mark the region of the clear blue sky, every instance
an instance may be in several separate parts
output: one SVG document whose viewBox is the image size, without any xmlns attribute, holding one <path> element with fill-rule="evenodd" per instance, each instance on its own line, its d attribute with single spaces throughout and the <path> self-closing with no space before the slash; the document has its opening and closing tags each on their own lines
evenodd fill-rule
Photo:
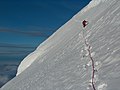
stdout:
<svg viewBox="0 0 120 90">
<path fill-rule="evenodd" d="M 66 22 L 75 14 L 90 2 L 92 0 L 0 0 L 0 62 L 5 61 L 17 60 L 19 61 L 23 59 L 26 55 L 32 51 L 42 42 L 46 39 L 61 26 Z"/>
</svg>

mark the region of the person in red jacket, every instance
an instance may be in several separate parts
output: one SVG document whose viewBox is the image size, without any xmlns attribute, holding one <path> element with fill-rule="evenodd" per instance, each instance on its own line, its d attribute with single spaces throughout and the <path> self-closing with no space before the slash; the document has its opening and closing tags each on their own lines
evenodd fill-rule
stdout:
<svg viewBox="0 0 120 90">
<path fill-rule="evenodd" d="M 84 20 L 82 23 L 84 28 L 88 25 L 88 21 Z"/>
</svg>

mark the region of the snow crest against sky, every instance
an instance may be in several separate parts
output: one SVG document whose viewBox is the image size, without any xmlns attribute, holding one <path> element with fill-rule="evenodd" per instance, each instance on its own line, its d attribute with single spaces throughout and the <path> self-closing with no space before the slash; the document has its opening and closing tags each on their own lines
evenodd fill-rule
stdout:
<svg viewBox="0 0 120 90">
<path fill-rule="evenodd" d="M 66 22 L 75 14 L 81 9 L 88 4 L 91 0 L 0 0 L 0 65 L 0 87 L 14 76 L 15 76 L 16 70 L 19 62 L 27 55 L 31 52 L 34 51 L 37 46 L 45 40 L 62 25 Z M 16 65 L 14 69 L 13 71 L 13 69 L 14 65 Z M 7 70 L 6 68 L 7 66 Z"/>
<path fill-rule="evenodd" d="M 10 60 L 8 56 L 12 56 L 12 60 L 16 60 L 16 56 L 19 56 L 17 60 L 20 60 L 24 58 L 28 53 L 32 52 L 35 48 L 36 47 L 47 38 L 62 25 L 67 21 L 82 8 L 90 2 L 90 0 L 0 0 L 0 61 Z M 23 48 L 20 47 L 23 46 Z M 33 48 L 28 48 L 31 47 Z"/>
<path fill-rule="evenodd" d="M 119 90 L 120 88 L 120 1 L 118 0 L 107 0 L 107 2 L 103 3 L 101 3 L 98 5 L 90 9 L 86 12 L 84 14 L 80 12 L 75 15 L 75 16 L 64 25 L 55 32 L 52 36 L 39 46 L 37 50 L 36 49 L 37 54 L 31 55 L 24 61 L 21 65 L 25 66 L 25 70 L 0 89 L 3 90 L 56 90 Z M 86 27 L 87 28 L 83 28 L 82 22 L 85 18 L 89 23 Z M 26 66 L 28 65 L 30 61 L 30 56 L 31 58 L 35 56 L 38 58 L 34 58 L 34 62 L 28 67 Z"/>
</svg>

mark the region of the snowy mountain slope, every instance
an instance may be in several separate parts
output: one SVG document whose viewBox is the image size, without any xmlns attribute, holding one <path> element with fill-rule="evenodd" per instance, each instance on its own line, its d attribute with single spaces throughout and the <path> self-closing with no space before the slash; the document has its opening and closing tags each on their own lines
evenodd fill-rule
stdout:
<svg viewBox="0 0 120 90">
<path fill-rule="evenodd" d="M 69 21 L 64 25 L 47 40 L 39 46 L 33 54 L 28 56 L 21 64 L 19 67 L 18 72 L 19 75 L 2 87 L 1 90 L 88 90 L 93 90 L 92 86 L 90 86 L 91 77 L 92 73 L 92 68 L 91 64 L 90 59 L 86 54 L 86 51 L 84 45 L 83 35 L 82 31 L 84 31 L 85 38 L 92 48 L 91 51 L 93 59 L 94 59 L 96 72 L 95 73 L 95 86 L 96 90 L 119 90 L 120 86 L 119 87 L 120 79 L 120 1 L 118 0 L 99 0 L 98 4 L 97 0 L 93 0 L 93 1 L 81 11 L 77 14 Z M 88 20 L 89 24 L 85 29 L 83 28 L 81 23 L 84 19 Z M 28 61 L 31 60 L 30 62 Z"/>
<path fill-rule="evenodd" d="M 41 45 L 33 52 L 24 59 L 19 66 L 18 69 L 17 75 L 18 75 L 28 67 L 34 62 L 34 60 L 38 59 L 36 58 L 42 55 L 44 53 L 49 49 L 50 49 L 52 43 L 48 40 L 46 41 L 49 41 L 45 44 L 41 43 L 43 44 L 39 44 Z M 106 2 L 106 0 L 97 0 L 92 0 L 87 7 L 86 7 L 80 12 L 80 16 L 82 12 L 83 14 L 90 9 L 100 4 L 100 3 L 104 4 L 102 3 Z M 115 1 L 113 0 L 112 0 L 111 3 Z M 99 11 L 99 12 L 104 10 L 105 9 Z M 82 22 L 79 20 L 78 18 L 79 22 Z M 107 1 L 111 1 L 109 0 L 107 0 Z M 52 37 L 51 35 L 50 39 Z M 106 7 L 105 5 L 104 7 Z M 92 13 L 94 13 L 93 11 Z M 78 17 L 79 19 L 79 16 Z"/>
</svg>

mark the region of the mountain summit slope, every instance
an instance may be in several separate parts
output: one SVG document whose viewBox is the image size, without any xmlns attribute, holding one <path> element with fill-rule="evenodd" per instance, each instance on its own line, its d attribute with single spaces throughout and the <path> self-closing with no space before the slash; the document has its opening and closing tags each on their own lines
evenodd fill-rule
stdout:
<svg viewBox="0 0 120 90">
<path fill-rule="evenodd" d="M 94 60 L 95 72 L 94 79 L 94 83 L 96 90 L 119 90 L 120 88 L 120 84 L 119 86 L 120 80 L 120 1 L 118 0 L 92 0 L 88 6 L 87 6 L 64 25 L 60 28 L 49 38 L 38 47 L 33 53 L 26 57 L 22 62 L 19 67 L 17 76 L 12 80 L 2 87 L 0 90 L 88 90 L 94 90 L 91 85 L 92 65 L 90 58 L 86 52 L 86 49 L 84 41 L 86 40 L 89 45 L 91 46 L 90 50 L 92 57 Z M 81 23 L 84 19 L 88 21 L 89 21 L 89 23 L 86 28 L 83 28 Z M 83 39 L 83 35 L 84 33 L 84 37 Z"/>
</svg>

